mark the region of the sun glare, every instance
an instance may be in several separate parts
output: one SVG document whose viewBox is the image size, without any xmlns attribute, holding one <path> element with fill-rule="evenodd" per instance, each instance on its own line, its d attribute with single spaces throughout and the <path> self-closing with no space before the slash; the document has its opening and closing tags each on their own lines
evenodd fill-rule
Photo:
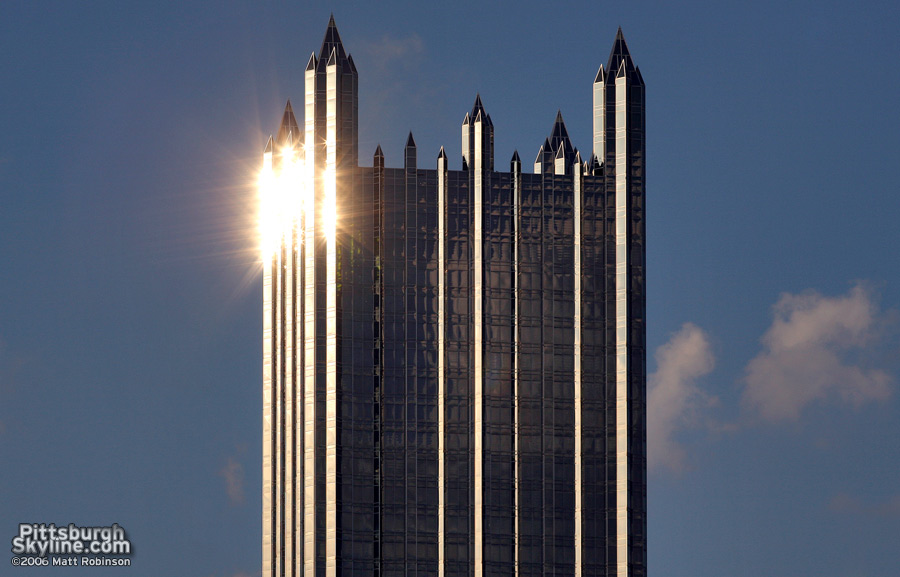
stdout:
<svg viewBox="0 0 900 577">
<path fill-rule="evenodd" d="M 300 222 L 305 198 L 304 166 L 293 147 L 285 147 L 280 153 L 281 158 L 276 169 L 273 165 L 273 156 L 271 152 L 264 153 L 263 167 L 259 177 L 259 230 L 262 256 L 264 260 L 270 258 L 279 250 L 285 237 L 290 235 L 295 224 Z"/>
<path fill-rule="evenodd" d="M 337 218 L 336 211 L 336 200 L 335 196 L 336 178 L 334 168 L 329 166 L 325 170 L 325 195 L 322 208 L 322 220 L 325 234 L 327 239 L 333 239 L 335 235 L 336 223 Z"/>
</svg>

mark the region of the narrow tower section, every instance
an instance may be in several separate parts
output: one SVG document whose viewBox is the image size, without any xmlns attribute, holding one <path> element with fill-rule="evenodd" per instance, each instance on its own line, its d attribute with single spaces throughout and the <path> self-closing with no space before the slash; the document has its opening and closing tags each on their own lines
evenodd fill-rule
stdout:
<svg viewBox="0 0 900 577">
<path fill-rule="evenodd" d="M 304 124 L 302 131 L 288 102 L 277 136 L 265 147 L 263 175 L 276 206 L 265 222 L 264 287 L 263 568 L 263 577 L 335 577 L 340 571 L 340 473 L 339 456 L 342 333 L 341 244 L 352 246 L 355 239 L 338 238 L 339 219 L 345 219 L 348 229 L 362 230 L 352 222 L 360 213 L 351 209 L 358 176 L 358 120 L 357 73 L 352 58 L 345 51 L 332 16 L 318 55 L 312 54 L 305 69 Z M 356 287 L 362 277 L 371 286 L 371 261 L 364 260 L 347 269 L 347 286 Z M 361 298 L 347 302 L 369 311 L 365 325 L 372 327 L 370 302 Z M 365 501 L 367 514 L 375 514 L 370 490 Z M 371 352 L 365 373 L 371 385 Z M 352 309 L 351 321 L 360 322 L 356 309 Z M 348 385 L 353 396 L 361 392 Z M 373 566 L 370 554 L 365 565 Z M 371 387 L 364 393 L 371 399 Z M 357 378 L 352 370 L 348 379 Z"/>
<path fill-rule="evenodd" d="M 302 216 L 299 209 L 304 187 L 297 171 L 303 160 L 299 126 L 288 101 L 277 135 L 269 140 L 264 155 L 263 175 L 269 208 L 265 210 L 264 253 L 264 382 L 263 405 L 264 414 L 263 447 L 263 570 L 266 575 L 294 574 L 298 546 L 301 542 L 296 498 L 302 482 L 301 442 L 302 422 L 298 415 L 298 382 L 303 370 L 297 347 L 302 343 L 301 310 L 298 289 L 302 284 L 302 272 L 299 265 L 302 252 Z"/>
<path fill-rule="evenodd" d="M 608 317 L 615 319 L 614 341 L 606 347 L 614 352 L 608 359 L 613 370 L 607 370 L 607 375 L 614 376 L 614 409 L 607 422 L 616 424 L 608 438 L 614 439 L 614 448 L 608 449 L 607 484 L 614 488 L 615 539 L 608 539 L 607 557 L 609 574 L 628 577 L 646 575 L 646 397 L 645 320 L 646 300 L 644 288 L 645 236 L 644 200 L 645 196 L 645 101 L 644 84 L 639 69 L 634 65 L 623 34 L 619 28 L 605 71 L 601 66 L 594 83 L 594 155 L 603 165 L 610 211 L 614 219 L 614 231 L 608 238 L 607 249 L 615 254 L 614 269 L 606 272 L 614 281 L 615 293 L 607 298 Z"/>
<path fill-rule="evenodd" d="M 472 253 L 471 270 L 472 288 L 473 366 L 471 375 L 473 411 L 473 454 L 474 518 L 473 551 L 474 577 L 483 577 L 485 561 L 484 554 L 485 537 L 484 524 L 484 440 L 485 435 L 484 396 L 484 339 L 485 335 L 484 318 L 484 201 L 493 168 L 493 125 L 483 106 L 480 95 L 476 95 L 474 106 L 463 122 L 463 166 L 468 168 L 472 196 Z"/>
</svg>

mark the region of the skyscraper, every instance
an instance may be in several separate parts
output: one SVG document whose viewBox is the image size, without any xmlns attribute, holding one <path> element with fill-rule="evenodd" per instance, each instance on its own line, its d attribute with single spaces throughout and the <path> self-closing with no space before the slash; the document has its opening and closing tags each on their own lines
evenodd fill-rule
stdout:
<svg viewBox="0 0 900 577">
<path fill-rule="evenodd" d="M 574 148 L 559 112 L 529 174 L 515 152 L 505 173 L 495 170 L 492 121 L 479 96 L 462 121 L 462 169 L 453 169 L 443 147 L 430 169 L 420 168 L 413 134 L 407 138 L 402 168 L 387 168 L 380 146 L 374 152 L 372 166 L 359 166 L 357 72 L 331 18 L 320 50 L 306 66 L 302 129 L 289 102 L 276 135 L 266 145 L 261 183 L 264 279 L 263 364 L 263 576 L 326 577 L 341 575 L 475 577 L 507 575 L 646 576 L 645 184 L 644 85 L 619 29 L 606 67 L 601 66 L 593 83 L 593 145 L 586 155 Z"/>
</svg>

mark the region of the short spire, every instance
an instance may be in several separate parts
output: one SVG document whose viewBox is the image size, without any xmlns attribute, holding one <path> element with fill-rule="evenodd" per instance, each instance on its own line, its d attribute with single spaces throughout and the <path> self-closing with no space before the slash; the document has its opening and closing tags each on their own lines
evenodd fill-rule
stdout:
<svg viewBox="0 0 900 577">
<path fill-rule="evenodd" d="M 587 169 L 588 173 L 594 176 L 598 176 L 602 175 L 602 166 L 596 154 L 592 154 Z"/>
<path fill-rule="evenodd" d="M 471 118 L 476 118 L 479 113 L 483 116 L 487 114 L 485 110 L 480 97 L 480 93 L 476 93 L 476 98 L 472 110 L 470 114 Z"/>
<path fill-rule="evenodd" d="M 445 159 L 445 161 L 447 157 L 445 151 L 445 150 L 443 146 L 441 146 L 438 157 L 438 159 Z"/>
<path fill-rule="evenodd" d="M 264 153 L 272 153 L 274 148 L 273 138 L 272 135 L 269 135 L 266 146 L 265 147 Z"/>
<path fill-rule="evenodd" d="M 374 155 L 375 158 L 382 158 L 383 160 L 384 156 L 380 144 L 378 144 L 375 152 Z"/>
<path fill-rule="evenodd" d="M 417 156 L 416 145 L 412 133 L 410 131 L 404 150 L 404 169 L 415 169 L 417 165 Z"/>
<path fill-rule="evenodd" d="M 547 150 L 552 152 L 556 152 L 555 158 L 565 158 L 567 166 L 574 155 L 574 148 L 571 143 L 561 112 L 558 110 L 548 141 Z"/>
<path fill-rule="evenodd" d="M 280 145 L 287 143 L 289 138 L 294 134 L 300 135 L 299 127 L 293 112 L 290 100 L 288 100 L 286 104 L 281 123 L 275 139 L 276 143 Z"/>
<path fill-rule="evenodd" d="M 545 146 L 541 145 L 537 154 L 534 164 L 534 173 L 539 174 L 543 172 Z"/>
</svg>

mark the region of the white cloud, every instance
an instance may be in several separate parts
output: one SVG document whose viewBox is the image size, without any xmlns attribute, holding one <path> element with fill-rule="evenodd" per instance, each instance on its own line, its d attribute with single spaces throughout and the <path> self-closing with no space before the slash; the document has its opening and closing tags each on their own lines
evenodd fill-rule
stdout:
<svg viewBox="0 0 900 577">
<path fill-rule="evenodd" d="M 229 457 L 225 466 L 219 471 L 219 475 L 223 477 L 225 481 L 227 495 L 231 504 L 236 505 L 243 504 L 245 499 L 244 494 L 244 472 L 243 465 L 233 457 Z"/>
<path fill-rule="evenodd" d="M 667 343 L 658 348 L 655 354 L 658 370 L 649 376 L 647 417 L 648 439 L 648 464 L 650 468 L 664 467 L 678 471 L 684 467 L 685 451 L 675 438 L 676 431 L 686 427 L 696 426 L 700 410 L 714 403 L 715 399 L 702 391 L 696 384 L 696 380 L 712 371 L 715 361 L 706 333 L 698 327 L 686 322 L 677 333 L 673 334 Z"/>
<path fill-rule="evenodd" d="M 884 371 L 849 363 L 850 357 L 877 341 L 882 322 L 878 308 L 868 290 L 862 285 L 857 285 L 845 296 L 827 297 L 812 291 L 797 295 L 783 294 L 773 309 L 774 321 L 762 338 L 763 350 L 747 364 L 743 405 L 768 420 L 796 420 L 805 407 L 817 401 L 838 401 L 858 406 L 866 402 L 886 399 L 891 393 L 892 377 Z"/>
</svg>

